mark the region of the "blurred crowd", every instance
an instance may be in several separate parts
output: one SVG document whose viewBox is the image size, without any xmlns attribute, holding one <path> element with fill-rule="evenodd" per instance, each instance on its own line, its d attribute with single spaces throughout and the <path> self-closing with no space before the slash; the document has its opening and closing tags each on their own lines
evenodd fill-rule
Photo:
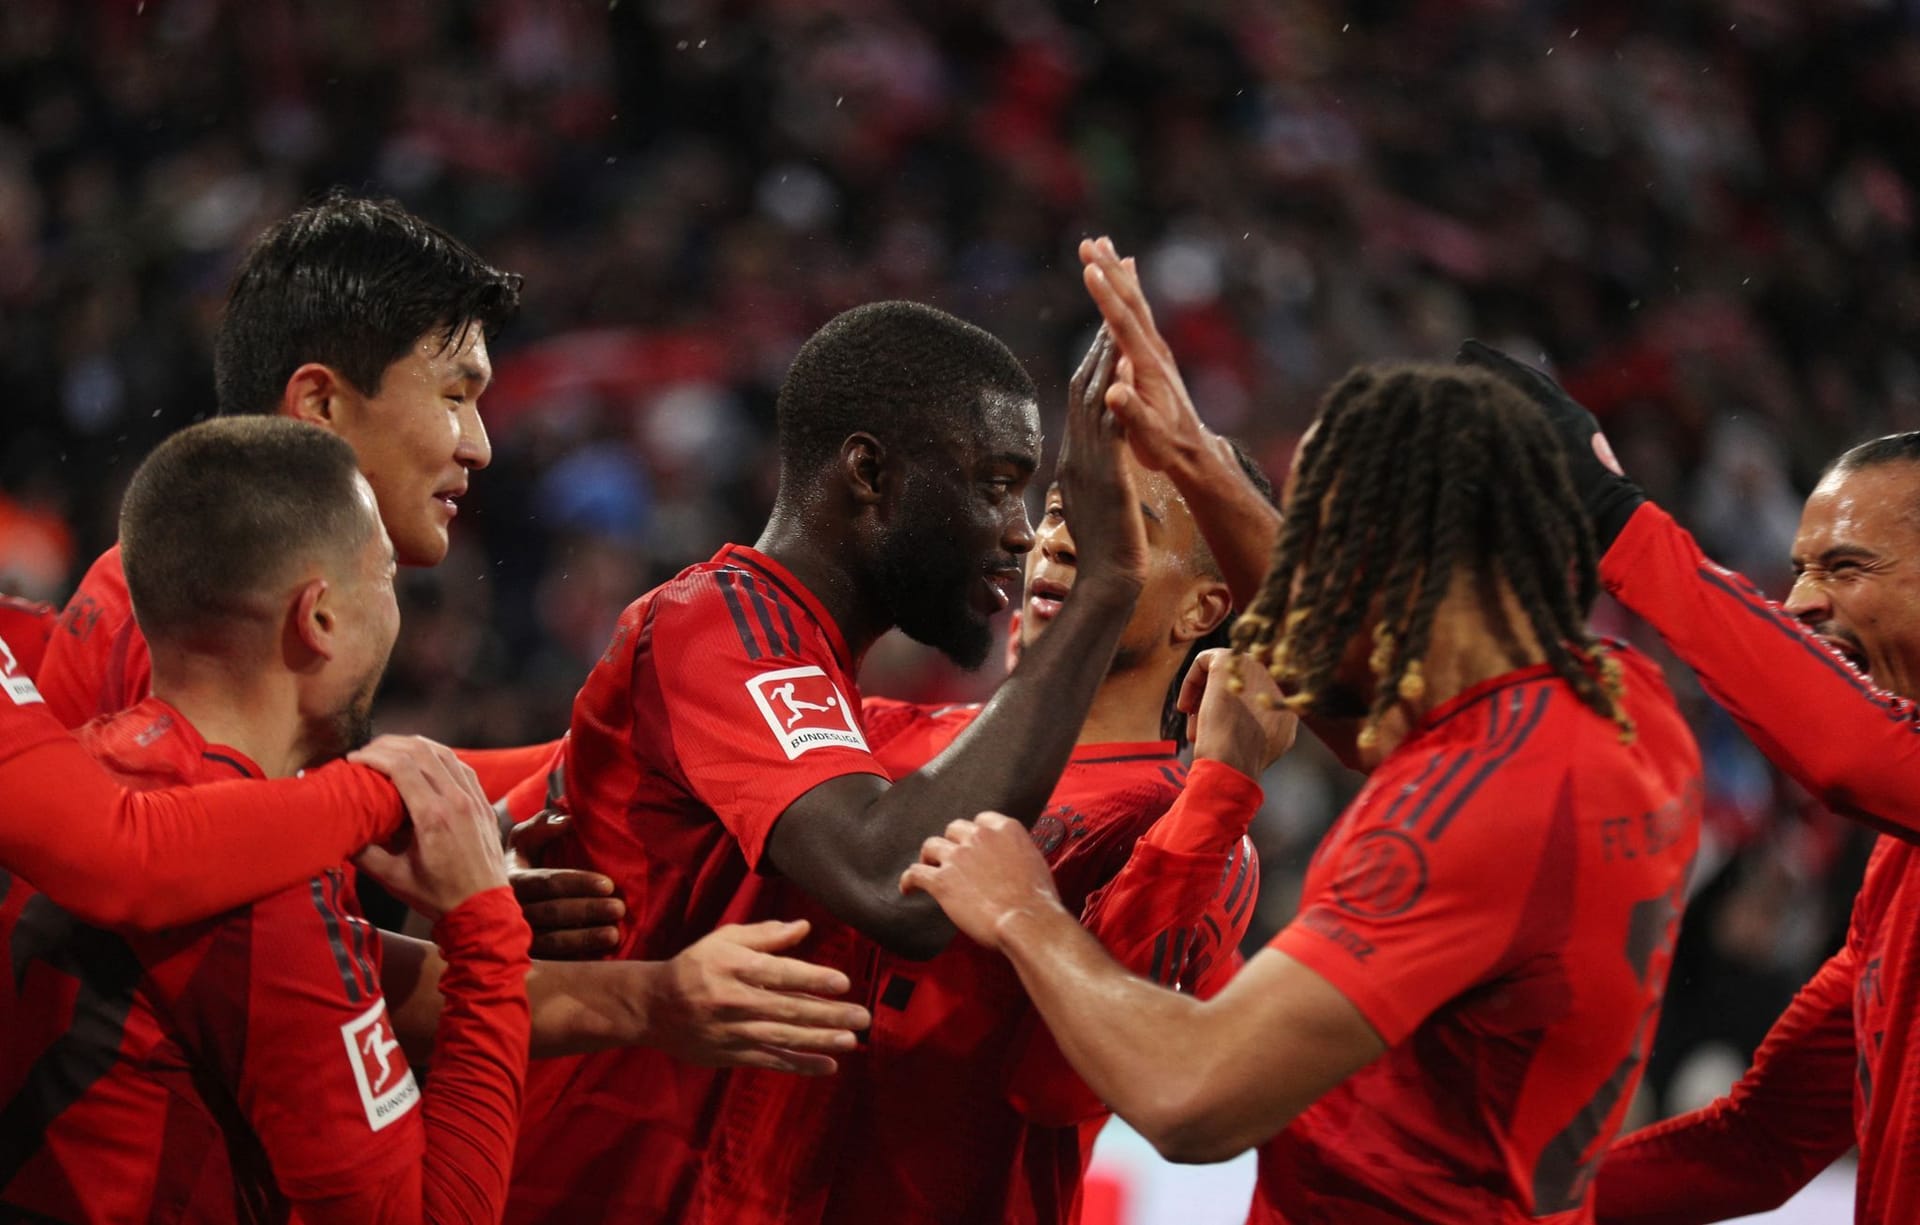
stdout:
<svg viewBox="0 0 1920 1225">
<path fill-rule="evenodd" d="M 1546 361 L 1603 417 L 1630 472 L 1719 558 L 1781 595 L 1800 499 L 1825 460 L 1862 437 L 1920 426 L 1920 281 L 1912 260 L 1920 147 L 1920 8 L 1907 0 L 1600 2 L 1569 0 L 1073 0 L 483 0 L 254 5 L 234 0 L 10 0 L 0 7 L 0 589 L 59 602 L 112 534 L 119 486 L 155 439 L 211 410 L 210 334 L 239 253 L 260 228 L 332 185 L 397 197 L 527 279 L 524 316 L 493 345 L 498 379 L 483 403 L 496 454 L 464 505 L 448 564 L 406 576 L 403 634 L 382 706 L 382 725 L 475 746 L 550 739 L 624 603 L 725 540 L 752 540 L 771 500 L 773 396 L 797 344 L 838 309 L 883 296 L 931 301 L 995 331 L 1030 365 L 1052 416 L 1093 323 L 1072 250 L 1079 235 L 1104 231 L 1140 257 L 1149 291 L 1203 413 L 1281 473 L 1323 387 L 1354 363 L 1387 356 L 1443 359 L 1469 333 Z M 1678 670 L 1710 766 L 1710 832 L 1650 1083 L 1669 1109 L 1719 1088 L 1842 929 L 1865 842 L 1784 781 Z M 1355 782 L 1307 746 L 1268 779 L 1266 931 L 1288 916 L 1291 874 Z M 989 692 L 998 671 L 967 677 L 892 639 L 868 661 L 870 692 L 948 700 Z M 1645 632 L 1603 607 L 1607 629 L 1645 643 Z"/>
</svg>

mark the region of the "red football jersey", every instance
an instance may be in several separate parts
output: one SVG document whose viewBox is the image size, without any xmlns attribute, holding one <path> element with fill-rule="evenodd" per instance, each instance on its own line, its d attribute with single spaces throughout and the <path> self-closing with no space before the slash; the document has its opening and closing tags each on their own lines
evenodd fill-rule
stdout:
<svg viewBox="0 0 1920 1225">
<path fill-rule="evenodd" d="M 12 674 L 33 678 L 37 676 L 58 617 L 58 611 L 46 604 L 12 596 L 0 595 L 0 667 Z"/>
<path fill-rule="evenodd" d="M 874 1023 L 861 1052 L 842 1059 L 838 1076 L 811 1080 L 754 1071 L 731 1073 L 705 1162 L 697 1218 L 709 1223 L 958 1222 L 1061 1222 L 1073 1216 L 1087 1155 L 1107 1112 L 1061 1058 L 1006 959 L 959 936 L 943 954 L 923 963 L 900 958 L 863 940 Z M 1259 805 L 1258 785 L 1213 762 L 1200 765 L 1226 776 L 1199 790 L 1228 797 L 1234 819 L 1216 825 L 1204 810 L 1185 823 L 1169 810 L 1188 778 L 1171 742 L 1082 745 L 1075 750 L 1032 834 L 1051 865 L 1064 903 L 1132 969 L 1209 994 L 1230 976 L 1258 886 L 1258 868 L 1244 829 Z M 912 773 L 943 752 L 980 714 L 978 705 L 936 707 L 868 698 L 865 724 L 877 757 L 896 778 Z"/>
<path fill-rule="evenodd" d="M 779 565 L 751 548 L 731 546 L 638 599 L 620 618 L 610 645 L 576 699 L 563 762 L 571 832 L 543 852 L 541 865 L 587 868 L 612 876 L 627 906 L 619 957 L 667 959 L 722 924 L 806 916 L 816 927 L 797 955 L 850 970 L 858 999 L 865 983 L 854 955 L 860 939 L 797 889 L 759 870 L 768 834 L 788 805 L 822 782 L 851 773 L 887 774 L 867 748 L 852 659 L 840 630 L 812 594 Z M 634 1049 L 537 1062 L 530 1077 L 509 1220 L 686 1220 L 712 1103 L 727 1074 L 683 1065 L 658 1052 Z"/>
<path fill-rule="evenodd" d="M 47 710 L 32 680 L 6 663 L 18 650 L 0 651 L 0 842 L 0 868 L 30 878 L 60 905 L 84 921 L 152 929 L 200 920 L 286 887 L 374 841 L 390 839 L 406 815 L 390 782 L 365 767 L 337 761 L 296 779 L 225 782 L 148 794 L 119 787 Z"/>
<path fill-rule="evenodd" d="M 210 922 L 150 935 L 119 936 L 79 925 L 22 880 L 0 882 L 0 929 L 15 961 L 0 993 L 10 1020 L 0 1040 L 0 1201 L 13 1210 L 65 1221 L 258 1220 L 369 1221 L 488 1218 L 500 1210 L 528 1032 L 524 982 L 529 934 L 507 889 L 480 895 L 446 918 L 436 933 L 451 961 L 441 987 L 449 1017 L 437 1033 L 434 1094 L 427 1109 L 388 1019 L 379 979 L 379 938 L 358 912 L 347 864 Z M 209 745 L 166 702 L 150 699 L 112 719 L 89 725 L 81 735 L 104 764 L 133 785 L 160 786 L 260 776 L 254 764 L 225 746 Z"/>
<path fill-rule="evenodd" d="M 1301 913 L 1272 943 L 1324 977 L 1362 1012 L 1390 1049 L 1378 1060 L 1352 1075 L 1262 1147 L 1253 1221 L 1303 1225 L 1591 1221 L 1591 1179 L 1635 1092 L 1652 1039 L 1699 830 L 1700 762 L 1694 742 L 1655 668 L 1622 648 L 1627 710 L 1638 730 L 1631 745 L 1543 664 L 1495 678 L 1434 709 L 1373 775 L 1315 852 L 1304 887 Z"/>
<path fill-rule="evenodd" d="M 150 658 L 147 644 L 134 615 L 117 543 L 96 559 L 61 613 L 36 679 L 51 712 L 67 726 L 74 729 L 94 718 L 123 711 L 146 697 L 150 687 Z"/>
<path fill-rule="evenodd" d="M 1783 1201 L 1853 1144 L 1859 1148 L 1855 1220 L 1862 1225 L 1903 1225 L 1920 1219 L 1920 1080 L 1909 1068 L 1920 1045 L 1920 852 L 1909 841 L 1881 838 L 1854 906 L 1846 946 L 1823 966 L 1771 1029 L 1751 1068 L 1727 1098 L 1626 1138 L 1610 1154 L 1598 1180 L 1601 1220 L 1655 1225 L 1711 1221 L 1763 1210 Z M 1654 505 L 1642 506 L 1602 561 L 1602 576 L 1611 591 L 1658 630 L 1769 757 L 1825 802 L 1910 841 L 1920 827 L 1920 704 L 1879 690 L 1740 577 L 1706 560 L 1691 537 Z"/>
</svg>

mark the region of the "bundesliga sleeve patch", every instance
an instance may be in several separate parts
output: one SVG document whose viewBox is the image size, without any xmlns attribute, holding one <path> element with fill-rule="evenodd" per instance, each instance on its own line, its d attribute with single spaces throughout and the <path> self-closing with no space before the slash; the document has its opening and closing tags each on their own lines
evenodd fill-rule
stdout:
<svg viewBox="0 0 1920 1225">
<path fill-rule="evenodd" d="M 402 1117 L 418 1103 L 420 1096 L 418 1085 L 400 1050 L 400 1045 L 392 1030 L 383 998 L 356 1018 L 340 1027 L 369 1125 L 376 1133 Z"/>
<path fill-rule="evenodd" d="M 43 702 L 43 698 L 31 678 L 20 673 L 16 658 L 4 639 L 0 639 L 0 689 L 17 705 L 26 705 Z"/>
<path fill-rule="evenodd" d="M 868 752 L 867 745 L 844 696 L 819 666 L 806 666 L 763 673 L 744 683 L 789 761 L 808 751 L 823 747 L 847 747 Z"/>
</svg>

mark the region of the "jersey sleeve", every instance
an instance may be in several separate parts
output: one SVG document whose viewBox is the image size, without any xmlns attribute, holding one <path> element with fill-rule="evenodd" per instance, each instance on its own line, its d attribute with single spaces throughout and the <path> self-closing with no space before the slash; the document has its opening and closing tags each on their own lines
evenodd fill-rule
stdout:
<svg viewBox="0 0 1920 1225">
<path fill-rule="evenodd" d="M 5 655 L 0 664 L 10 671 L 32 678 L 38 675 L 45 653 L 58 619 L 58 611 L 50 605 L 13 596 L 0 595 L 0 651 Z"/>
<path fill-rule="evenodd" d="M 1259 886 L 1258 858 L 1245 832 L 1264 798 L 1257 782 L 1221 763 L 1197 759 L 1180 796 L 1134 845 L 1131 855 L 1115 878 L 1089 898 L 1080 921 L 1124 968 L 1157 982 L 1205 996 L 1217 991 L 1234 970 Z M 1101 1116 L 1108 1109 L 1071 1068 L 1043 1022 L 1029 1010 L 1014 1050 L 1007 1082 L 1007 1098 L 1030 1122 L 1044 1126 L 1065 1126 Z"/>
<path fill-rule="evenodd" d="M 1511 878 L 1510 865 L 1544 861 L 1549 837 L 1571 838 L 1568 824 L 1542 819 L 1537 798 L 1504 800 L 1497 791 L 1481 790 L 1436 839 L 1368 821 L 1366 813 L 1350 811 L 1334 829 L 1353 831 L 1323 851 L 1333 860 L 1311 872 L 1298 916 L 1269 943 L 1322 976 L 1357 1008 L 1389 1047 L 1398 1044 L 1441 1006 L 1509 960 L 1523 956 L 1527 947 L 1520 920 L 1531 888 Z M 1524 810 L 1528 820 L 1514 820 L 1514 812 Z"/>
<path fill-rule="evenodd" d="M 187 1024 L 224 1035 L 219 1049 L 204 1056 L 228 1074 L 237 1104 L 257 1135 L 279 1186 L 303 1221 L 326 1225 L 366 1222 L 381 1225 L 498 1220 L 503 1210 L 530 1032 L 524 982 L 530 936 L 507 889 L 480 894 L 443 919 L 434 936 L 447 956 L 432 1083 L 423 1093 L 393 1031 L 371 952 L 378 937 L 354 907 L 345 871 L 333 871 L 251 908 L 246 948 L 244 1028 L 197 1012 Z M 188 1002 L 217 1007 L 222 996 L 199 990 Z"/>
<path fill-rule="evenodd" d="M 1739 575 L 1709 562 L 1691 536 L 1655 505 L 1642 505 L 1602 560 L 1601 575 L 1610 593 L 1653 626 L 1771 760 L 1837 811 L 1913 841 L 1920 832 L 1920 705 L 1879 690 Z"/>
<path fill-rule="evenodd" d="M 535 773 L 545 774 L 562 746 L 560 740 L 527 746 L 499 749 L 454 749 L 454 755 L 475 771 L 483 791 L 490 802 L 497 802 L 507 797 L 512 790 Z"/>
<path fill-rule="evenodd" d="M 37 677 L 52 713 L 67 728 L 77 727 L 96 717 L 127 709 L 145 698 L 150 688 L 150 659 L 147 643 L 134 617 L 117 545 L 97 559 L 62 612 L 48 643 Z"/>
<path fill-rule="evenodd" d="M 652 630 L 659 703 L 671 716 L 654 725 L 671 738 L 673 753 L 689 789 L 716 814 L 738 842 L 749 864 L 758 865 L 774 823 L 792 802 L 819 784 L 849 774 L 889 775 L 870 751 L 848 693 L 857 692 L 826 638 L 809 619 L 791 614 L 744 573 L 720 572 L 713 590 L 701 598 L 659 609 Z"/>
<path fill-rule="evenodd" d="M 1760 1046 L 1752 1066 L 1727 1096 L 1697 1110 L 1638 1131 L 1612 1144 L 1595 1182 L 1596 1220 L 1604 1225 L 1694 1225 L 1777 1208 L 1854 1144 L 1853 1095 L 1856 1059 L 1852 1014 L 1856 962 L 1850 946 L 1832 957 L 1796 996 Z"/>
</svg>

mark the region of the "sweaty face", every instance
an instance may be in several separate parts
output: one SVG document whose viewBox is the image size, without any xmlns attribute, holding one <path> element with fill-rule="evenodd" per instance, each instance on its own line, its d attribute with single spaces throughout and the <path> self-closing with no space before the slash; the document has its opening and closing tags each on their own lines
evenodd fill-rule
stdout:
<svg viewBox="0 0 1920 1225">
<path fill-rule="evenodd" d="M 1184 652 L 1195 636 L 1183 616 L 1198 590 L 1221 585 L 1199 567 L 1199 534 L 1186 503 L 1165 477 L 1140 467 L 1130 453 L 1125 458 L 1139 495 L 1149 549 L 1149 575 L 1118 645 L 1112 672 L 1122 672 L 1141 666 L 1162 650 Z M 1029 646 L 1045 633 L 1070 596 L 1077 573 L 1077 555 L 1058 486 L 1048 489 L 1034 548 L 1027 555 L 1019 628 L 1021 646 Z"/>
<path fill-rule="evenodd" d="M 484 335 L 480 327 L 467 327 L 448 345 L 439 329 L 431 330 L 385 370 L 375 396 L 359 396 L 347 384 L 330 425 L 354 448 L 361 469 L 378 499 L 381 515 L 402 565 L 435 565 L 444 558 L 449 546 L 449 525 L 458 512 L 457 500 L 467 491 L 469 471 L 487 466 L 492 452 L 477 405 L 493 374 Z"/>
<path fill-rule="evenodd" d="M 1792 558 L 1796 579 L 1785 608 L 1869 675 L 1876 686 L 1909 697 L 1920 696 L 1920 517 L 1920 464 L 1895 462 L 1827 476 L 1805 504 Z"/>
<path fill-rule="evenodd" d="M 888 601 L 892 622 L 914 640 L 933 646 L 962 667 L 976 668 L 984 662 L 992 645 L 991 617 L 1008 608 L 1020 577 L 1020 556 L 1032 546 L 1033 536 L 1022 496 L 1038 461 L 1041 436 L 1034 402 L 990 397 L 971 436 L 932 448 L 933 453 L 911 460 L 889 527 L 875 554 L 875 589 Z"/>
</svg>

